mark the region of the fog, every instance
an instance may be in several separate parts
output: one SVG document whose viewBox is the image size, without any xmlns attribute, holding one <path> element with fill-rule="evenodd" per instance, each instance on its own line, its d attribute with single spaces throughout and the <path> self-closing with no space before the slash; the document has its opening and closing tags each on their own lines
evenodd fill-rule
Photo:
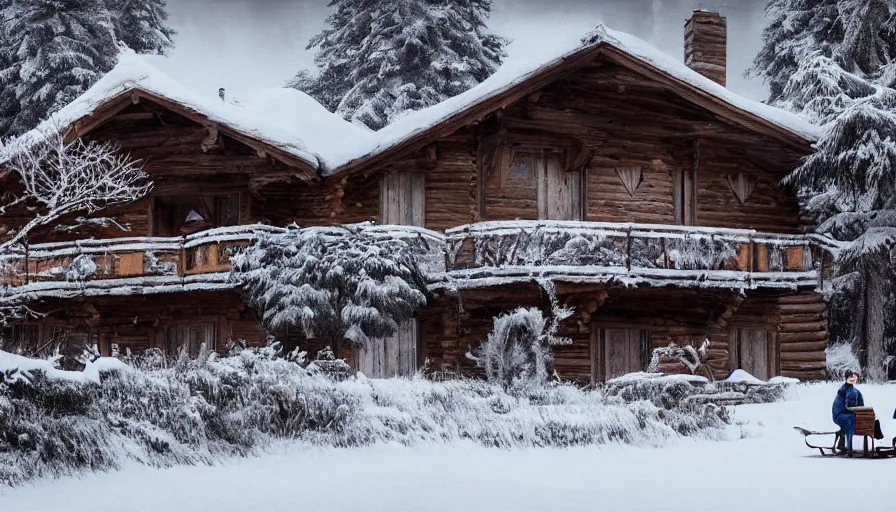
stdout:
<svg viewBox="0 0 896 512">
<path fill-rule="evenodd" d="M 219 87 L 225 87 L 232 98 L 256 89 L 280 86 L 300 69 L 313 66 L 313 53 L 305 49 L 310 38 L 320 30 L 329 11 L 328 0 L 168 0 L 171 25 L 178 31 L 175 48 L 167 58 L 153 58 L 157 65 L 198 92 L 216 95 Z M 760 47 L 760 35 L 765 23 L 764 12 L 765 0 L 495 0 L 489 26 L 492 31 L 515 41 L 508 48 L 508 53 L 525 52 L 525 45 L 540 41 L 554 33 L 586 33 L 599 23 L 641 37 L 679 60 L 683 60 L 683 25 L 694 8 L 717 10 L 728 18 L 728 87 L 736 92 L 755 99 L 764 99 L 765 89 L 761 82 L 744 78 L 743 73 Z"/>
</svg>

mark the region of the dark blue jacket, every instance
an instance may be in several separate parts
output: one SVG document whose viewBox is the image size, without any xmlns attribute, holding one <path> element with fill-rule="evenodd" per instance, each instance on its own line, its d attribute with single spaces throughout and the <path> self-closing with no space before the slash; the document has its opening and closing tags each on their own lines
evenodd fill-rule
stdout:
<svg viewBox="0 0 896 512">
<path fill-rule="evenodd" d="M 852 385 L 848 383 L 844 383 L 838 391 L 832 407 L 832 416 L 835 422 L 838 422 L 838 417 L 845 413 L 854 414 L 847 410 L 850 407 L 857 407 L 864 406 L 864 401 L 861 392 Z"/>
</svg>

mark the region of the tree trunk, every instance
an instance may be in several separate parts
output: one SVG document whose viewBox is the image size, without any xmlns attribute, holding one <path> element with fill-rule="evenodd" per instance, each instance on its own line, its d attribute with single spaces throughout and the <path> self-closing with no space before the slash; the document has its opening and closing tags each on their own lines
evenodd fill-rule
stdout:
<svg viewBox="0 0 896 512">
<path fill-rule="evenodd" d="M 865 342 L 867 349 L 866 370 L 867 380 L 878 382 L 886 380 L 887 376 L 886 361 L 887 357 L 885 331 L 886 323 L 886 305 L 888 297 L 888 284 L 883 271 L 869 271 L 866 275 L 865 298 Z"/>
</svg>

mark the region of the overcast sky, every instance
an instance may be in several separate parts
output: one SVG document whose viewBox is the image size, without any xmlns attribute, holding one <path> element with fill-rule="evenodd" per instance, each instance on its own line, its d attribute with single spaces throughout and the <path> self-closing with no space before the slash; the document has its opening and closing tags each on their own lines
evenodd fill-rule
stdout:
<svg viewBox="0 0 896 512">
<path fill-rule="evenodd" d="M 198 92 L 216 95 L 219 87 L 225 87 L 232 98 L 253 90 L 281 86 L 300 69 L 313 66 L 313 53 L 305 50 L 309 38 L 320 30 L 329 11 L 328 0 L 168 0 L 171 24 L 178 31 L 175 48 L 169 57 L 152 59 L 157 65 Z M 555 34 L 584 34 L 599 23 L 641 37 L 679 60 L 683 60 L 683 24 L 693 8 L 717 9 L 728 18 L 729 35 L 728 58 L 728 85 L 733 91 L 755 99 L 764 99 L 765 89 L 761 83 L 743 78 L 743 72 L 759 49 L 761 32 L 765 22 L 763 10 L 766 0 L 493 0 L 493 14 L 489 22 L 491 31 L 515 40 L 507 50 L 512 55 L 525 52 L 526 44 L 538 44 Z"/>
</svg>

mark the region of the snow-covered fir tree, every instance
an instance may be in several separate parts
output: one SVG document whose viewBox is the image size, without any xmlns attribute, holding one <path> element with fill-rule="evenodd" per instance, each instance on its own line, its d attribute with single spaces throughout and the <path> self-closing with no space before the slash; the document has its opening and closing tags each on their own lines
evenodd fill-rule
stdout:
<svg viewBox="0 0 896 512">
<path fill-rule="evenodd" d="M 172 30 L 166 25 L 167 17 L 164 0 L 2 0 L 0 7 L 4 21 L 0 36 L 0 104 L 0 136 L 20 134 L 34 127 L 49 114 L 67 104 L 84 92 L 116 64 L 121 45 L 126 45 L 141 53 L 164 53 L 171 45 Z"/>
<path fill-rule="evenodd" d="M 173 38 L 175 31 L 167 25 L 168 14 L 166 0 L 106 0 L 117 39 L 136 52 L 143 54 L 155 54 L 164 55 L 173 45 Z"/>
<path fill-rule="evenodd" d="M 111 21 L 101 0 L 28 0 L 22 4 L 22 12 L 14 18 L 8 31 L 9 44 L 7 60 L 14 60 L 18 77 L 10 77 L 18 100 L 18 111 L 11 123 L 13 132 L 22 132 L 34 127 L 47 114 L 64 106 L 80 95 L 116 63 L 118 52 Z M 3 74 L 12 72 L 7 68 Z"/>
<path fill-rule="evenodd" d="M 491 0 L 333 0 L 325 29 L 311 40 L 309 48 L 316 48 L 315 62 L 318 68 L 316 73 L 301 71 L 289 85 L 309 93 L 329 109 L 354 122 L 378 129 L 411 111 L 427 107 L 463 92 L 483 81 L 495 71 L 503 59 L 506 40 L 487 32 L 485 22 L 491 11 Z"/>
<path fill-rule="evenodd" d="M 336 350 L 345 339 L 362 346 L 372 339 L 385 338 L 394 334 L 402 323 L 412 318 L 426 303 L 426 284 L 414 247 L 404 240 L 371 232 L 363 224 L 329 228 L 321 227 L 289 230 L 281 234 L 261 235 L 253 245 L 233 258 L 232 278 L 241 285 L 248 303 L 258 312 L 263 324 L 273 334 L 285 327 L 301 328 L 307 338 L 324 341 Z"/>
<path fill-rule="evenodd" d="M 831 46 L 843 40 L 843 29 L 839 14 L 837 0 L 771 0 L 766 9 L 766 17 L 771 20 L 763 33 L 763 45 L 752 66 L 748 72 L 749 76 L 761 77 L 767 84 L 770 90 L 769 102 L 773 103 L 780 100 L 784 92 L 788 79 L 812 53 L 831 58 L 833 51 Z"/>
<path fill-rule="evenodd" d="M 19 70 L 18 62 L 15 55 L 10 51 L 12 47 L 12 40 L 11 27 L 16 16 L 20 15 L 19 6 L 17 0 L 0 0 L 0 139 L 6 134 L 10 133 L 13 120 L 19 110 L 15 84 L 18 78 Z"/>
<path fill-rule="evenodd" d="M 896 44 L 892 6 L 886 0 L 842 0 L 838 2 L 811 0 L 772 0 L 767 10 L 773 20 L 763 34 L 765 43 L 750 72 L 765 79 L 770 89 L 769 102 L 801 114 L 826 127 L 815 153 L 785 180 L 798 190 L 804 208 L 818 221 L 818 230 L 852 243 L 839 260 L 837 286 L 832 308 L 831 337 L 852 340 L 871 378 L 884 379 L 889 352 L 893 350 L 888 332 L 896 328 L 896 323 L 887 324 L 887 304 L 892 303 L 894 284 L 891 249 L 892 237 L 885 235 L 887 219 L 892 219 L 896 189 L 896 91 L 888 88 L 892 83 Z"/>
</svg>

